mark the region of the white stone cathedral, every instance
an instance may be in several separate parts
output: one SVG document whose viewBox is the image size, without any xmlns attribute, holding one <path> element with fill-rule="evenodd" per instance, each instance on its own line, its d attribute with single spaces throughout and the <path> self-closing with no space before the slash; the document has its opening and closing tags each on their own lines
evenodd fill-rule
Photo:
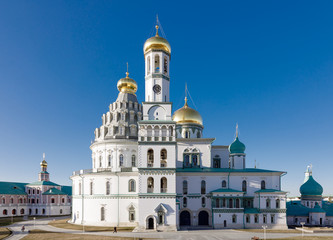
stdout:
<svg viewBox="0 0 333 240">
<path fill-rule="evenodd" d="M 156 35 L 148 39 L 144 45 L 145 69 L 145 101 L 140 104 L 135 94 L 137 90 L 137 83 L 127 75 L 118 81 L 119 94 L 115 102 L 109 105 L 109 111 L 102 116 L 102 126 L 95 129 L 95 139 L 90 147 L 92 151 L 92 169 L 76 171 L 71 175 L 73 190 L 72 223 L 99 226 L 132 226 L 137 231 L 151 230 L 170 231 L 182 228 L 208 227 L 213 228 L 261 228 L 263 224 L 271 228 L 286 228 L 286 192 L 281 190 L 281 178 L 286 172 L 246 167 L 245 145 L 239 141 L 238 134 L 231 146 L 221 146 L 213 145 L 215 138 L 203 138 L 203 120 L 198 112 L 188 106 L 186 98 L 183 107 L 172 114 L 172 103 L 169 96 L 170 86 L 170 67 L 171 47 L 167 40 L 159 36 L 156 25 Z"/>
</svg>

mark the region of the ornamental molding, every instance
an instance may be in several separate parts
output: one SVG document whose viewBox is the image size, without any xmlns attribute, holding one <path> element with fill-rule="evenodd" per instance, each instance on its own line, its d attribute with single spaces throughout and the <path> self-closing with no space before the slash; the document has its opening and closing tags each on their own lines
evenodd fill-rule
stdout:
<svg viewBox="0 0 333 240">
<path fill-rule="evenodd" d="M 221 209 L 213 208 L 213 213 L 244 213 L 244 209 Z"/>
<path fill-rule="evenodd" d="M 142 175 L 174 175 L 176 173 L 175 169 L 165 169 L 167 170 L 159 169 L 139 169 L 139 173 Z"/>
<path fill-rule="evenodd" d="M 286 210 L 288 209 L 259 209 L 261 213 L 286 213 Z"/>
</svg>

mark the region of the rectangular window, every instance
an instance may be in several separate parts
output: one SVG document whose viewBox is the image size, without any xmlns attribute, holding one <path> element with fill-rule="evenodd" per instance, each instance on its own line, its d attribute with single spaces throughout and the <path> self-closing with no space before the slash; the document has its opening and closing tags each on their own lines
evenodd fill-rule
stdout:
<svg viewBox="0 0 333 240">
<path fill-rule="evenodd" d="M 263 215 L 263 223 L 265 223 L 266 225 L 267 221 L 267 215 Z"/>
<path fill-rule="evenodd" d="M 271 223 L 275 223 L 275 215 L 273 214 L 271 214 Z"/>
</svg>

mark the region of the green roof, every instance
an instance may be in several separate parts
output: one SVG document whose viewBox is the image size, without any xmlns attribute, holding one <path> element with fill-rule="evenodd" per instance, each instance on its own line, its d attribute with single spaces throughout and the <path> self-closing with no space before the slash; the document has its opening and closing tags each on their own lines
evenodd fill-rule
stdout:
<svg viewBox="0 0 333 240">
<path fill-rule="evenodd" d="M 262 189 L 255 192 L 256 193 L 278 193 L 276 192 L 282 193 L 286 193 L 284 191 L 273 189 Z"/>
<path fill-rule="evenodd" d="M 220 188 L 212 191 L 211 192 L 211 193 L 215 192 L 222 193 L 228 193 L 232 192 L 239 193 L 244 193 L 241 191 L 233 189 Z"/>
<path fill-rule="evenodd" d="M 56 186 L 61 186 L 53 182 L 49 181 L 37 181 L 29 184 L 28 183 L 28 187 L 30 185 L 41 185 Z"/>
<path fill-rule="evenodd" d="M 47 171 L 43 171 L 39 172 L 42 173 L 49 174 Z"/>
<path fill-rule="evenodd" d="M 27 195 L 27 193 L 25 191 L 25 185 L 27 185 L 27 183 L 11 182 L 0 182 L 0 194 L 4 194 L 19 195 Z"/>
<path fill-rule="evenodd" d="M 325 213 L 325 210 L 322 209 L 316 201 L 315 207 L 314 205 L 314 208 L 311 209 L 310 212 L 321 213 Z"/>
<path fill-rule="evenodd" d="M 52 188 L 48 189 L 45 193 L 44 191 L 43 195 L 67 195 L 67 194 L 63 192 L 56 188 Z"/>
<path fill-rule="evenodd" d="M 63 192 L 70 196 L 72 195 L 72 187 L 70 186 L 62 186 L 61 188 L 62 192 Z"/>
<path fill-rule="evenodd" d="M 313 178 L 311 174 L 308 179 L 305 183 L 301 185 L 300 189 L 300 193 L 303 195 L 322 195 L 323 191 L 323 189 L 321 185 L 316 181 Z"/>
<path fill-rule="evenodd" d="M 305 207 L 307 206 L 302 205 L 300 201 L 291 201 L 286 203 L 287 211 L 287 216 L 309 216 L 309 213 L 311 208 Z"/>
<path fill-rule="evenodd" d="M 260 213 L 259 209 L 255 208 L 245 208 L 244 211 L 245 214 L 256 214 Z"/>
<path fill-rule="evenodd" d="M 229 147 L 229 151 L 231 154 L 235 154 L 239 153 L 244 154 L 246 148 L 244 144 L 241 142 L 239 140 L 238 136 L 237 136 L 233 143 L 231 143 Z"/>
<path fill-rule="evenodd" d="M 228 172 L 226 173 L 233 172 L 250 173 L 250 172 L 259 173 L 267 172 L 268 173 L 278 172 L 283 173 L 283 171 L 268 170 L 255 168 L 236 169 L 224 168 L 178 168 L 177 167 L 176 172 Z"/>
</svg>

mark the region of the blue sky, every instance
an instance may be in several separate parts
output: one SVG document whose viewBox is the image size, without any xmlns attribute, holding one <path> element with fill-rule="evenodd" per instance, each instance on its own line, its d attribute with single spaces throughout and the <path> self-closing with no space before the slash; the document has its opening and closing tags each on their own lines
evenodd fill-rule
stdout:
<svg viewBox="0 0 333 240">
<path fill-rule="evenodd" d="M 95 128 L 100 126 L 102 115 L 117 96 L 116 82 L 125 75 L 128 61 L 130 76 L 136 80 L 139 86 L 137 94 L 139 101 L 144 101 L 144 71 L 143 44 L 152 34 L 157 13 L 172 49 L 171 70 L 171 97 L 174 111 L 183 105 L 185 83 L 187 83 L 197 109 L 202 115 L 204 122 L 204 137 L 216 137 L 215 144 L 228 145 L 233 141 L 237 121 L 239 125 L 240 138 L 247 146 L 247 167 L 253 167 L 255 158 L 260 168 L 288 171 L 287 175 L 283 177 L 283 188 L 293 196 L 299 194 L 298 190 L 304 178 L 304 172 L 308 164 L 313 163 L 314 176 L 323 186 L 325 195 L 333 194 L 330 178 L 333 165 L 332 153 L 333 117 L 332 109 L 333 99 L 333 27 L 333 1 L 181 1 L 0 1 L 0 134 L 0 180 L 30 182 L 36 180 L 43 151 L 46 154 L 52 181 L 62 184 L 70 184 L 69 177 L 74 170 L 91 168 L 89 145 Z"/>
</svg>

